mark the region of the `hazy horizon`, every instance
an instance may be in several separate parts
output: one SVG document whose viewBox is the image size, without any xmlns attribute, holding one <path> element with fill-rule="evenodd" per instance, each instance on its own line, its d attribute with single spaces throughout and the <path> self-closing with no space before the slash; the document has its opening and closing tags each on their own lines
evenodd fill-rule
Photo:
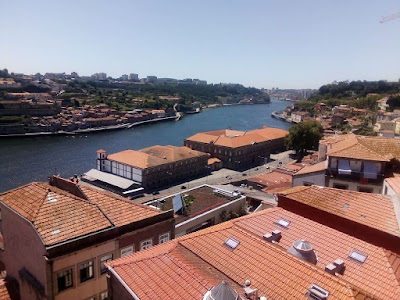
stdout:
<svg viewBox="0 0 400 300">
<path fill-rule="evenodd" d="M 198 78 L 213 83 L 236 83 L 259 88 L 316 88 L 334 81 L 355 80 L 379 80 L 398 81 L 400 76 L 400 38 L 400 18 L 380 24 L 381 18 L 400 12 L 399 1 L 347 1 L 323 2 L 314 0 L 297 2 L 293 1 L 254 1 L 250 2 L 228 1 L 210 2 L 164 1 L 90 1 L 73 1 L 63 2 L 41 1 L 8 1 L 0 3 L 0 26 L 2 34 L 2 46 L 0 50 L 0 69 L 7 68 L 10 72 L 30 74 L 39 72 L 43 73 L 76 72 L 80 75 L 90 76 L 94 73 L 105 72 L 108 76 L 119 77 L 123 74 L 136 73 L 141 77 L 152 75 L 179 79 Z"/>
</svg>

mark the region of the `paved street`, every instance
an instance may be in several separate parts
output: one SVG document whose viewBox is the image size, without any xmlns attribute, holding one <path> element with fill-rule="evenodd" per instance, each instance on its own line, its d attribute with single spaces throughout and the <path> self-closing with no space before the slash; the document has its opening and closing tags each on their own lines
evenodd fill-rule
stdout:
<svg viewBox="0 0 400 300">
<path fill-rule="evenodd" d="M 139 203 L 144 203 L 152 200 L 158 198 L 164 197 L 182 191 L 182 186 L 184 186 L 188 189 L 205 184 L 213 185 L 218 184 L 229 184 L 229 183 L 247 179 L 247 178 L 252 177 L 259 174 L 264 173 L 270 172 L 279 166 L 287 164 L 293 161 L 288 157 L 293 151 L 287 151 L 277 154 L 271 154 L 271 159 L 272 161 L 263 165 L 256 167 L 240 172 L 224 168 L 213 172 L 207 176 L 189 181 L 182 184 L 165 189 L 159 190 L 159 194 L 155 195 L 151 194 L 147 194 L 143 197 L 137 198 L 132 201 Z"/>
</svg>

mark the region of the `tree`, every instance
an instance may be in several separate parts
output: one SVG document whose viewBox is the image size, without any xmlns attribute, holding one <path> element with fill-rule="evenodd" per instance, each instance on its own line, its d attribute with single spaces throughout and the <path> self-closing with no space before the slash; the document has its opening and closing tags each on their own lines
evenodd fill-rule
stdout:
<svg viewBox="0 0 400 300">
<path fill-rule="evenodd" d="M 297 124 L 290 128 L 289 134 L 286 138 L 285 142 L 288 149 L 294 149 L 299 156 L 304 155 L 308 150 L 317 149 L 319 142 L 323 135 L 323 128 L 320 123 L 315 120 L 309 120 L 311 121 L 302 122 Z"/>
</svg>

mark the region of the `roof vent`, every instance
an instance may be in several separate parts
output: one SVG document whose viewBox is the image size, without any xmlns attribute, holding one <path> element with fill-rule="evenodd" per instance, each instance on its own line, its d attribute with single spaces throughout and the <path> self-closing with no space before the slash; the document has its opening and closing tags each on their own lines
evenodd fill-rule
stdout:
<svg viewBox="0 0 400 300">
<path fill-rule="evenodd" d="M 307 261 L 313 264 L 317 264 L 318 258 L 315 251 L 314 251 L 312 246 L 308 241 L 304 240 L 299 240 L 294 242 L 292 247 L 290 248 L 289 248 L 288 252 L 303 260 Z"/>
<path fill-rule="evenodd" d="M 240 300 L 241 298 L 238 294 L 229 284 L 224 281 L 222 281 L 219 285 L 212 288 L 204 295 L 203 300 Z"/>
<path fill-rule="evenodd" d="M 266 234 L 263 236 L 264 240 L 268 241 L 269 242 L 279 242 L 282 237 L 281 231 L 279 230 L 275 230 L 270 233 Z"/>
<path fill-rule="evenodd" d="M 325 270 L 327 272 L 333 275 L 334 275 L 337 273 L 341 275 L 343 275 L 345 270 L 345 266 L 344 261 L 340 259 L 336 259 L 333 263 L 326 265 Z"/>
<path fill-rule="evenodd" d="M 329 292 L 321 287 L 315 284 L 311 284 L 313 285 L 309 288 L 307 295 L 312 299 L 321 300 L 325 300 L 328 298 L 329 294 Z"/>
<path fill-rule="evenodd" d="M 247 299 L 251 299 L 258 300 L 258 289 L 254 289 L 250 287 L 251 283 L 251 281 L 249 280 L 245 280 L 244 285 L 243 284 L 244 293 Z"/>
</svg>

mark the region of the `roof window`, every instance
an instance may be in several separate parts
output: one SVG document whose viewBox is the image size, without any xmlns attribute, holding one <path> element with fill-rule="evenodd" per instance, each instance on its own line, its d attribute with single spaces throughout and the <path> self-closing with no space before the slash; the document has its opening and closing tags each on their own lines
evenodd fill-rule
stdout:
<svg viewBox="0 0 400 300">
<path fill-rule="evenodd" d="M 239 244 L 240 242 L 230 237 L 231 238 L 227 238 L 229 239 L 224 243 L 228 248 L 232 250 L 236 249 L 236 248 Z"/>
<path fill-rule="evenodd" d="M 58 229 L 53 231 L 52 230 L 51 235 L 54 235 L 60 233 L 60 230 Z"/>
<path fill-rule="evenodd" d="M 350 254 L 349 257 L 354 260 L 360 263 L 364 263 L 367 258 L 367 255 L 361 253 L 357 251 L 353 250 Z"/>
<path fill-rule="evenodd" d="M 291 221 L 281 218 L 276 222 L 276 224 L 282 226 L 280 227 L 288 228 L 289 224 L 290 226 Z"/>
</svg>

